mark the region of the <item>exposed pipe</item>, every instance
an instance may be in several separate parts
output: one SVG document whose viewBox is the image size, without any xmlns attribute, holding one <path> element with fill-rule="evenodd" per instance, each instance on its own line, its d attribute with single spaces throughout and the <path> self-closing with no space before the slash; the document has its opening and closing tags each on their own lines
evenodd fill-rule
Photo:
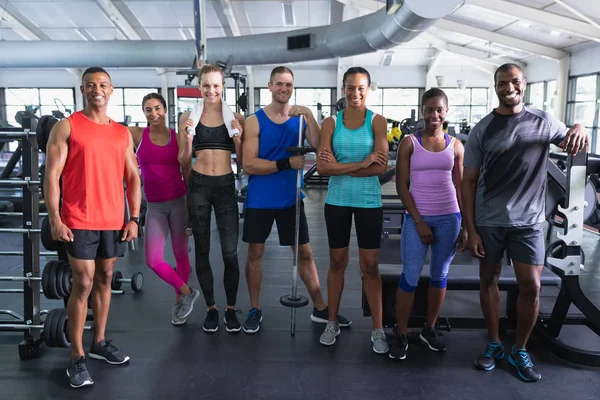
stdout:
<svg viewBox="0 0 600 400">
<path fill-rule="evenodd" d="M 337 24 L 284 32 L 244 36 L 207 39 L 207 62 L 224 61 L 233 54 L 234 65 L 257 65 L 296 62 L 352 56 L 390 48 L 413 39 L 437 21 L 450 14 L 463 0 L 407 0 L 394 15 L 387 15 L 384 8 L 372 14 Z M 84 68 L 95 65 L 111 68 L 190 68 L 196 53 L 194 41 L 133 41 L 119 40 L 115 41 L 0 41 L 0 68 Z M 310 34 L 310 48 L 288 50 L 288 38 Z"/>
</svg>

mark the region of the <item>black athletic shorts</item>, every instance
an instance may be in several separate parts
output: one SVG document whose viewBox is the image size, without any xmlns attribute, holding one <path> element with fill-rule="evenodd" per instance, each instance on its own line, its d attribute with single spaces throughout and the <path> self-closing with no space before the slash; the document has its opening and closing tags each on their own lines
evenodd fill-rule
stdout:
<svg viewBox="0 0 600 400">
<path fill-rule="evenodd" d="M 89 260 L 93 260 L 97 257 L 108 259 L 123 256 L 126 248 L 126 242 L 121 241 L 123 230 L 85 230 L 71 229 L 74 236 L 73 242 L 66 242 L 66 247 L 68 254 L 77 259 Z"/>
<path fill-rule="evenodd" d="M 295 238 L 295 225 L 296 205 L 283 209 L 270 209 L 244 208 L 244 219 L 243 236 L 242 240 L 247 243 L 264 243 L 270 234 L 272 229 L 273 222 L 276 221 L 280 245 L 283 246 L 290 246 L 294 244 Z M 299 240 L 300 245 L 309 243 L 309 237 L 307 221 L 304 209 L 304 205 L 301 201 Z"/>
<path fill-rule="evenodd" d="M 336 206 L 325 203 L 324 209 L 329 245 L 330 249 L 341 249 L 349 246 L 351 233 L 352 221 L 352 216 L 354 215 L 355 228 L 359 249 L 379 249 L 381 241 L 383 218 L 383 208 L 364 208 Z"/>
</svg>

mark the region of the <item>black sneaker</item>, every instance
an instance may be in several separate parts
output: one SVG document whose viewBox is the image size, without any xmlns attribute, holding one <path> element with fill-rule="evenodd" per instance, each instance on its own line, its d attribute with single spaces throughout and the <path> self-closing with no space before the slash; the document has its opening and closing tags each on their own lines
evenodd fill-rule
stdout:
<svg viewBox="0 0 600 400">
<path fill-rule="evenodd" d="M 500 360 L 504 358 L 504 348 L 502 344 L 497 342 L 490 342 L 487 346 L 485 352 L 479 356 L 477 358 L 475 362 L 476 367 L 483 370 L 489 371 L 495 368 L 495 361 Z"/>
<path fill-rule="evenodd" d="M 260 324 L 262 321 L 262 311 L 256 308 L 252 308 L 249 312 L 246 320 L 243 326 L 244 332 L 249 333 L 256 333 L 260 328 Z"/>
<path fill-rule="evenodd" d="M 112 345 L 110 340 L 103 340 L 97 344 L 93 343 L 90 350 L 88 354 L 89 357 L 94 359 L 103 360 L 109 363 L 114 365 L 121 364 L 125 363 L 131 359 L 127 356 L 113 345 Z"/>
<path fill-rule="evenodd" d="M 241 310 L 231 309 L 226 309 L 224 318 L 224 322 L 226 329 L 227 332 L 239 332 L 241 329 L 241 325 L 237 318 L 237 313 L 242 314 Z"/>
<path fill-rule="evenodd" d="M 84 357 L 80 357 L 71 360 L 69 366 L 66 371 L 67 376 L 70 378 L 70 386 L 74 388 L 78 388 L 89 385 L 93 385 L 94 383 L 87 369 L 86 361 Z"/>
<path fill-rule="evenodd" d="M 313 307 L 313 311 L 311 315 L 311 321 L 315 323 L 327 324 L 329 320 L 328 307 L 326 307 L 320 311 L 315 307 Z M 349 327 L 353 322 L 343 316 L 338 313 L 338 323 L 340 327 Z"/>
<path fill-rule="evenodd" d="M 209 309 L 203 325 L 203 330 L 207 332 L 216 332 L 218 329 L 218 325 L 219 313 L 217 309 L 213 308 L 214 309 Z"/>
<path fill-rule="evenodd" d="M 420 340 L 427 344 L 430 350 L 438 352 L 442 352 L 446 350 L 446 346 L 444 338 L 442 334 L 437 329 L 433 329 L 428 327 L 423 329 L 419 336 Z"/>
<path fill-rule="evenodd" d="M 396 334 L 396 341 L 390 347 L 388 354 L 389 357 L 393 359 L 404 360 L 406 357 L 408 346 L 408 340 L 406 334 Z"/>
<path fill-rule="evenodd" d="M 541 379 L 541 374 L 534 370 L 534 366 L 528 353 L 525 349 L 520 349 L 515 351 L 514 345 L 508 357 L 509 364 L 516 368 L 518 374 L 521 379 L 528 382 L 535 382 Z"/>
</svg>

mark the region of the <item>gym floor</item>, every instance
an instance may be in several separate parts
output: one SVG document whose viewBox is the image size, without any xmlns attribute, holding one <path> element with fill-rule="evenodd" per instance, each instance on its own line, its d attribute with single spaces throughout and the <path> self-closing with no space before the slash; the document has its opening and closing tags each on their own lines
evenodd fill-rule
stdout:
<svg viewBox="0 0 600 400">
<path fill-rule="evenodd" d="M 412 337 L 407 360 L 398 362 L 372 352 L 370 340 L 371 320 L 362 316 L 361 301 L 361 283 L 357 261 L 358 254 L 354 232 L 351 244 L 351 260 L 347 270 L 341 312 L 353 321 L 352 327 L 343 330 L 334 347 L 324 347 L 318 342 L 325 325 L 313 324 L 309 318 L 312 307 L 298 309 L 296 335 L 290 336 L 290 310 L 278 304 L 280 296 L 291 293 L 292 271 L 291 250 L 279 247 L 275 225 L 265 251 L 262 292 L 263 324 L 256 335 L 226 333 L 221 322 L 218 333 L 208 335 L 201 329 L 205 313 L 203 299 L 199 300 L 186 325 L 176 327 L 170 324 L 170 312 L 174 299 L 174 292 L 145 266 L 143 254 L 143 239 L 138 242 L 139 252 L 129 252 L 116 263 L 126 278 L 138 270 L 144 273 L 144 290 L 136 294 L 124 283 L 125 294 L 113 296 L 106 337 L 130 355 L 132 361 L 122 366 L 113 366 L 94 360 L 88 360 L 88 367 L 95 382 L 94 386 L 75 390 L 69 387 L 65 371 L 70 350 L 43 347 L 37 360 L 20 361 L 17 347 L 23 333 L 0 332 L 1 400 L 24 399 L 177 399 L 372 399 L 396 397 L 430 399 L 547 399 L 576 398 L 580 400 L 597 399 L 600 391 L 600 371 L 566 364 L 545 350 L 534 336 L 528 346 L 543 380 L 528 385 L 520 381 L 504 360 L 491 372 L 476 371 L 473 365 L 474 358 L 486 347 L 485 331 L 452 330 L 447 336 L 449 344 L 446 353 L 434 354 Z M 306 208 L 312 246 L 324 294 L 329 259 L 326 230 L 322 212 L 326 189 L 306 189 Z M 600 306 L 600 271 L 597 235 L 585 233 L 584 245 L 587 261 L 581 280 L 583 291 Z M 443 312 L 469 316 L 481 316 L 477 293 L 449 293 Z M 222 283 L 222 264 L 217 230 L 213 218 L 211 259 L 215 280 L 215 296 L 222 315 L 225 297 Z M 566 340 L 600 351 L 600 339 L 585 328 L 565 328 L 560 336 Z M 249 306 L 244 269 L 247 247 L 240 239 L 239 256 L 241 273 L 238 306 L 243 313 L 238 317 L 243 323 Z M 382 247 L 381 263 L 400 262 L 398 240 L 386 240 Z M 20 257 L 4 257 L 0 269 L 2 275 L 21 275 Z M 0 307 L 22 312 L 22 296 L 13 294 L 0 294 Z M 22 241 L 19 235 L 0 234 L 3 250 L 22 250 Z M 552 306 L 556 292 L 542 290 L 542 308 L 547 309 Z M 42 310 L 63 307 L 62 301 L 48 300 L 42 296 Z M 467 254 L 456 256 L 455 264 L 475 263 Z M 21 223 L 17 218 L 0 223 L 4 227 L 17 227 Z M 89 331 L 84 334 L 84 347 L 89 348 L 93 334 Z M 515 339 L 510 331 L 504 342 L 510 347 Z M 167 244 L 166 261 L 175 261 Z M 3 282 L 3 287 L 22 287 L 17 283 Z M 190 283 L 198 287 L 194 271 Z M 308 295 L 300 281 L 299 293 Z M 384 192 L 393 192 L 393 187 L 387 184 Z M 42 256 L 41 266 L 47 262 Z"/>
</svg>

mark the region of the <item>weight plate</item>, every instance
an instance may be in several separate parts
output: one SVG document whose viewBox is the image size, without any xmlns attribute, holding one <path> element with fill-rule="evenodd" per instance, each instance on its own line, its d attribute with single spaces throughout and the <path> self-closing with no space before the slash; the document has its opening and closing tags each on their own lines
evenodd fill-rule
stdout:
<svg viewBox="0 0 600 400">
<path fill-rule="evenodd" d="M 51 266 L 57 262 L 55 260 L 47 262 L 42 272 L 41 280 L 42 288 L 45 296 L 47 294 L 45 293 L 50 293 L 50 289 L 48 287 L 48 274 L 49 274 L 51 270 Z"/>
<path fill-rule="evenodd" d="M 70 295 L 72 288 L 72 272 L 70 266 L 67 261 L 63 261 L 61 262 L 64 267 L 63 280 L 62 284 L 64 293 L 66 298 Z"/>
<path fill-rule="evenodd" d="M 48 217 L 43 219 L 41 229 L 41 237 L 42 245 L 49 251 L 57 251 L 60 246 L 60 242 L 56 241 L 52 238 L 51 228 L 49 222 Z"/>
<path fill-rule="evenodd" d="M 55 330 L 54 335 L 56 347 L 69 348 L 71 345 L 67 338 L 68 330 L 68 326 L 67 322 L 68 318 L 68 313 L 66 309 L 59 309 L 57 321 Z"/>
<path fill-rule="evenodd" d="M 137 272 L 132 275 L 131 282 L 131 286 L 134 291 L 137 292 L 141 290 L 143 286 L 143 280 L 144 280 L 143 276 L 141 272 Z"/>
<path fill-rule="evenodd" d="M 63 298 L 67 296 L 64 292 L 63 284 L 64 268 L 63 263 L 59 261 L 60 262 L 57 262 L 53 270 L 53 272 L 55 276 L 55 290 L 58 297 L 62 299 Z"/>
<path fill-rule="evenodd" d="M 119 271 L 114 271 L 111 283 L 111 289 L 114 290 L 118 290 L 121 288 L 122 284 L 121 280 L 123 277 L 122 273 Z"/>
</svg>

